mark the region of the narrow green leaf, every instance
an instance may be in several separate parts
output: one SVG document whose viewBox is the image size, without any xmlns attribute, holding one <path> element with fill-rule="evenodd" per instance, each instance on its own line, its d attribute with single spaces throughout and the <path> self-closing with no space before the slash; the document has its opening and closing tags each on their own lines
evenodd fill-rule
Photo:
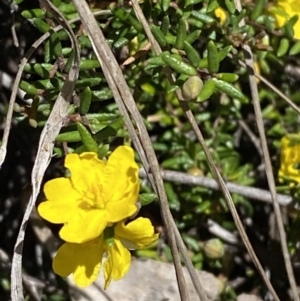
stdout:
<svg viewBox="0 0 300 301">
<path fill-rule="evenodd" d="M 224 59 L 232 49 L 232 45 L 224 47 L 222 50 L 221 49 L 218 53 L 218 61 L 219 63 L 224 60 Z M 208 67 L 208 58 L 206 57 L 207 58 L 200 59 L 199 66 L 199 68 L 203 69 Z"/>
<path fill-rule="evenodd" d="M 93 133 L 91 134 L 96 134 L 100 131 L 108 127 L 108 125 L 104 123 L 102 123 L 95 119 L 91 120 L 90 124 L 89 124 L 91 132 Z M 99 141 L 95 135 L 94 138 L 95 139 L 98 144 L 99 142 Z"/>
<path fill-rule="evenodd" d="M 120 117 L 118 118 L 112 122 L 107 126 L 99 131 L 95 134 L 95 138 L 98 143 L 101 143 L 111 137 L 116 137 L 116 136 L 120 137 L 124 137 L 126 134 L 126 130 L 125 132 L 123 128 L 124 126 L 124 121 L 123 117 Z"/>
<path fill-rule="evenodd" d="M 213 80 L 212 79 L 208 79 L 210 80 L 205 81 L 201 91 L 196 100 L 196 102 L 203 102 L 210 98 L 214 92 L 215 90 L 215 84 Z"/>
<path fill-rule="evenodd" d="M 96 91 L 92 91 L 92 101 L 102 101 L 107 100 L 113 98 L 113 94 L 111 90 L 108 88 L 103 88 L 103 89 Z"/>
<path fill-rule="evenodd" d="M 266 74 L 270 74 L 271 70 L 269 65 L 267 61 L 264 59 L 260 60 L 259 61 L 259 65 L 261 70 Z"/>
<path fill-rule="evenodd" d="M 193 67 L 197 68 L 199 64 L 200 60 L 200 57 L 198 52 L 191 44 L 186 41 L 184 41 L 184 50 L 189 61 Z"/>
<path fill-rule="evenodd" d="M 166 40 L 168 45 L 174 45 L 176 41 L 176 36 L 173 35 L 169 33 L 166 35 L 165 34 L 165 38 Z"/>
<path fill-rule="evenodd" d="M 184 241 L 188 247 L 190 249 L 196 251 L 194 252 L 199 252 L 200 248 L 200 247 L 198 242 L 199 241 L 194 238 L 186 234 L 185 233 L 182 237 Z"/>
<path fill-rule="evenodd" d="M 175 48 L 179 49 L 183 49 L 184 41 L 186 40 L 187 36 L 186 24 L 186 20 L 184 18 L 180 18 L 179 21 L 178 27 L 176 40 L 175 43 Z"/>
<path fill-rule="evenodd" d="M 93 138 L 91 134 L 86 127 L 82 124 L 78 122 L 77 125 L 77 129 L 79 133 L 83 144 L 87 149 L 88 151 L 95 152 L 97 153 L 98 149 L 98 145 L 94 139 Z"/>
<path fill-rule="evenodd" d="M 46 33 L 50 30 L 50 26 L 45 22 L 42 19 L 38 18 L 34 18 L 33 21 L 34 24 L 38 30 L 42 33 Z"/>
<path fill-rule="evenodd" d="M 206 11 L 207 13 L 214 12 L 219 6 L 219 1 L 215 0 L 211 0 L 213 1 L 209 1 L 209 5 L 207 7 Z"/>
<path fill-rule="evenodd" d="M 206 213 L 212 206 L 211 204 L 213 203 L 210 201 L 205 201 L 200 204 L 196 206 L 195 211 L 198 213 Z"/>
<path fill-rule="evenodd" d="M 212 40 L 210 40 L 207 45 L 208 55 L 207 57 L 208 61 L 208 69 L 211 74 L 217 73 L 219 69 L 219 57 L 217 48 L 215 44 Z"/>
<path fill-rule="evenodd" d="M 274 26 L 274 21 L 268 16 L 264 16 L 263 22 L 265 25 L 268 32 L 273 32 L 274 30 L 275 24 Z"/>
<path fill-rule="evenodd" d="M 169 8 L 171 0 L 160 0 L 160 5 L 163 12 L 167 12 L 167 11 Z"/>
<path fill-rule="evenodd" d="M 245 97 L 241 91 L 240 91 L 235 87 L 231 84 L 227 82 L 220 80 L 214 78 L 213 80 L 217 89 L 225 93 L 233 98 L 235 98 L 241 100 L 245 100 Z"/>
<path fill-rule="evenodd" d="M 64 71 L 67 73 L 69 72 L 71 67 L 74 60 L 74 57 L 75 53 L 73 48 L 70 54 L 64 67 Z"/>
<path fill-rule="evenodd" d="M 239 77 L 238 75 L 231 73 L 218 73 L 217 75 L 216 73 L 216 78 L 224 81 L 232 83 L 233 82 L 237 81 Z"/>
<path fill-rule="evenodd" d="M 61 2 L 60 6 L 59 4 L 59 9 L 63 14 L 68 15 L 72 14 L 77 13 L 76 7 L 75 6 L 72 2 L 70 3 Z"/>
<path fill-rule="evenodd" d="M 255 4 L 253 11 L 252 9 L 251 18 L 254 21 L 258 20 L 256 19 L 261 16 L 266 3 L 266 0 L 257 0 L 253 3 Z"/>
<path fill-rule="evenodd" d="M 128 19 L 129 23 L 134 27 L 132 28 L 135 28 L 137 32 L 142 33 L 144 29 L 143 28 L 142 24 L 136 19 L 136 17 L 131 14 L 129 14 Z"/>
<path fill-rule="evenodd" d="M 208 61 L 207 56 L 206 58 L 200 59 L 198 67 L 201 69 L 204 69 L 208 67 Z"/>
<path fill-rule="evenodd" d="M 117 49 L 121 48 L 126 45 L 129 44 L 130 41 L 126 38 L 124 37 L 119 38 L 114 44 L 114 47 Z"/>
<path fill-rule="evenodd" d="M 190 28 L 193 27 L 197 28 L 199 30 L 203 28 L 204 27 L 204 23 L 194 18 L 188 18 L 187 21 L 189 25 Z"/>
<path fill-rule="evenodd" d="M 115 16 L 125 23 L 132 25 L 137 31 L 138 32 L 143 32 L 143 27 L 140 22 L 136 19 L 136 17 L 131 14 L 123 8 L 118 7 L 112 10 L 112 11 Z"/>
<path fill-rule="evenodd" d="M 185 6 L 183 7 L 193 6 L 197 4 L 202 2 L 204 0 L 185 0 Z"/>
<path fill-rule="evenodd" d="M 167 65 L 166 64 L 163 60 L 161 56 L 156 56 L 158 57 L 153 57 L 148 59 L 147 61 L 146 70 L 148 65 L 156 67 L 161 66 Z"/>
<path fill-rule="evenodd" d="M 63 57 L 69 57 L 71 54 L 73 50 L 73 48 L 69 47 L 64 47 L 62 50 Z"/>
<path fill-rule="evenodd" d="M 44 16 L 45 12 L 41 9 L 29 9 L 31 10 L 26 10 L 22 11 L 21 15 L 25 18 L 27 19 L 40 18 L 43 16 Z"/>
<path fill-rule="evenodd" d="M 298 14 L 296 14 L 288 20 L 285 24 L 284 27 L 283 26 L 285 32 L 288 37 L 288 38 L 293 39 L 295 37 L 294 26 L 296 22 L 297 22 L 299 17 Z"/>
<path fill-rule="evenodd" d="M 236 10 L 235 4 L 233 0 L 225 0 L 225 4 L 228 10 L 231 14 L 234 14 Z"/>
<path fill-rule="evenodd" d="M 155 25 L 151 25 L 151 31 L 153 34 L 156 40 L 160 46 L 164 48 L 165 46 L 166 48 L 167 42 L 165 38 L 164 34 L 159 27 Z"/>
<path fill-rule="evenodd" d="M 102 79 L 98 77 L 92 78 L 92 77 L 90 78 L 83 78 L 79 80 L 77 80 L 75 86 L 80 89 L 80 88 L 93 87 L 99 85 L 102 80 Z"/>
<path fill-rule="evenodd" d="M 143 193 L 139 195 L 139 198 L 142 206 L 148 205 L 149 204 L 153 202 L 153 201 L 157 201 L 157 195 L 153 193 Z"/>
<path fill-rule="evenodd" d="M 121 21 L 126 22 L 129 15 L 129 13 L 123 8 L 116 8 L 112 10 L 112 12 L 115 16 L 121 20 Z"/>
<path fill-rule="evenodd" d="M 186 41 L 187 42 L 191 44 L 195 42 L 195 41 L 199 39 L 201 32 L 201 30 L 196 30 L 194 31 L 187 36 Z"/>
<path fill-rule="evenodd" d="M 92 98 L 92 92 L 89 86 L 87 86 L 80 95 L 80 106 L 79 108 L 80 114 L 87 114 L 89 110 Z"/>
<path fill-rule="evenodd" d="M 34 64 L 26 63 L 24 69 L 25 72 L 30 73 L 35 73 L 34 66 Z"/>
<path fill-rule="evenodd" d="M 228 46 L 227 46 L 222 49 L 218 52 L 218 58 L 219 62 L 223 61 L 226 57 L 231 51 L 233 47 L 234 46 L 230 45 Z"/>
<path fill-rule="evenodd" d="M 277 56 L 280 57 L 284 56 L 287 52 L 288 52 L 290 43 L 288 38 L 282 38 L 278 47 L 277 52 Z"/>
<path fill-rule="evenodd" d="M 56 91 L 61 91 L 62 88 L 64 84 L 64 81 L 60 78 L 55 77 L 50 79 L 50 83 L 48 84 L 46 80 L 43 81 L 43 83 L 47 84 L 47 90 L 50 89 L 51 89 L 51 85 L 53 86 Z M 42 82 L 41 80 L 40 82 Z"/>
<path fill-rule="evenodd" d="M 25 92 L 31 95 L 37 95 L 38 93 L 38 89 L 31 84 L 23 80 L 20 83 L 19 87 Z"/>
<path fill-rule="evenodd" d="M 165 15 L 162 20 L 161 29 L 162 33 L 165 35 L 169 32 L 170 22 L 169 16 L 167 15 Z"/>
<path fill-rule="evenodd" d="M 51 60 L 52 59 L 52 55 L 50 49 L 50 43 L 49 39 L 45 42 L 44 51 L 44 61 L 45 63 L 49 63 Z"/>
<path fill-rule="evenodd" d="M 162 56 L 163 61 L 169 66 L 177 72 L 188 75 L 192 76 L 197 74 L 197 72 L 195 68 L 182 61 L 178 60 L 174 55 L 170 55 L 166 53 L 163 53 Z"/>
<path fill-rule="evenodd" d="M 178 194 L 176 194 L 173 188 L 171 183 L 167 182 L 165 184 L 165 188 L 166 192 L 169 202 L 170 208 L 176 211 L 179 211 L 181 206 L 181 204 L 178 198 Z"/>
<path fill-rule="evenodd" d="M 198 20 L 206 24 L 214 24 L 216 21 L 211 17 L 205 14 L 201 13 L 198 11 L 193 10 L 191 13 L 192 16 Z"/>
<path fill-rule="evenodd" d="M 300 53 L 300 41 L 297 41 L 291 48 L 289 52 L 289 55 L 294 56 L 292 55 L 296 55 Z"/>
<path fill-rule="evenodd" d="M 86 114 L 86 116 L 88 120 L 92 119 L 96 119 L 101 122 L 110 121 L 114 119 L 116 119 L 116 114 L 112 113 L 90 113 Z"/>
<path fill-rule="evenodd" d="M 55 32 L 53 32 L 50 36 L 49 41 L 50 39 L 50 45 L 51 51 L 55 57 L 55 58 L 62 57 L 62 47 L 61 42 L 58 37 L 58 34 Z"/>
<path fill-rule="evenodd" d="M 56 138 L 57 141 L 62 142 L 77 142 L 81 141 L 81 137 L 79 131 L 69 131 L 71 132 L 67 132 L 59 134 Z"/>
<path fill-rule="evenodd" d="M 43 78 L 49 78 L 49 73 L 51 69 L 52 71 L 53 65 L 51 64 L 43 63 L 45 64 L 26 64 L 25 71 L 31 73 L 35 73 L 42 77 Z"/>
<path fill-rule="evenodd" d="M 78 36 L 78 41 L 81 47 L 92 48 L 92 44 L 88 37 L 86 36 L 80 36 L 79 38 Z"/>
<path fill-rule="evenodd" d="M 80 70 L 88 70 L 96 68 L 99 68 L 101 66 L 98 60 L 94 60 L 86 59 L 85 60 L 81 60 L 80 63 Z"/>
</svg>

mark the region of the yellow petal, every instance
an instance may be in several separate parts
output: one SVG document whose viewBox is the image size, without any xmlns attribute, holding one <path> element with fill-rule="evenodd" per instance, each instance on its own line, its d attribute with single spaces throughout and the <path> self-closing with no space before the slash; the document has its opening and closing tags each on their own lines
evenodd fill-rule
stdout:
<svg viewBox="0 0 300 301">
<path fill-rule="evenodd" d="M 107 248 L 107 253 L 108 257 L 104 264 L 105 289 L 107 288 L 111 280 L 118 280 L 122 278 L 128 271 L 130 266 L 131 260 L 131 256 L 130 252 L 126 249 L 118 239 L 115 239 L 114 242 L 113 246 Z"/>
<path fill-rule="evenodd" d="M 103 161 L 99 160 L 96 153 L 89 152 L 85 152 L 80 155 L 72 153 L 67 155 L 65 161 L 65 166 L 70 170 L 71 174 L 71 179 L 72 183 L 77 190 L 82 194 L 84 194 L 88 191 L 92 189 L 97 185 L 101 188 L 101 180 L 103 172 L 104 172 L 105 164 Z"/>
<path fill-rule="evenodd" d="M 133 215 L 139 209 L 135 206 L 138 199 L 139 190 L 138 171 L 138 166 L 134 160 L 134 152 L 130 147 L 124 146 L 120 146 L 113 152 L 109 158 L 105 169 L 105 173 L 103 181 L 103 193 L 107 198 L 108 201 L 106 206 L 106 210 L 108 214 L 108 218 L 110 222 L 117 222 Z"/>
<path fill-rule="evenodd" d="M 65 277 L 73 273 L 73 277 L 76 284 L 80 287 L 84 287 L 88 286 L 94 282 L 97 278 L 99 274 L 103 252 L 103 244 L 101 239 L 97 239 L 88 243 L 82 244 L 76 244 L 66 243 L 60 247 L 53 261 L 53 269 L 55 273 L 63 277 Z"/>
<path fill-rule="evenodd" d="M 73 187 L 69 179 L 63 178 L 58 178 L 47 182 L 44 186 L 44 192 L 46 196 L 47 201 L 41 203 L 38 207 L 38 211 L 41 216 L 45 219 L 53 223 L 63 223 L 67 221 L 74 213 L 81 198 L 81 196 Z"/>
<path fill-rule="evenodd" d="M 219 19 L 221 24 L 223 25 L 225 22 L 227 18 L 227 16 L 226 12 L 223 8 L 219 7 L 214 11 L 215 16 Z"/>
<path fill-rule="evenodd" d="M 300 40 L 300 14 L 298 14 L 299 18 L 297 22 L 296 23 L 293 28 L 294 32 L 294 38 Z M 300 7 L 300 4 L 299 5 Z"/>
<path fill-rule="evenodd" d="M 297 0 L 279 0 L 276 5 L 270 6 L 269 10 L 273 15 L 275 18 L 277 22 L 277 26 L 280 27 L 284 26 L 287 21 L 293 17 L 293 16 L 298 15 L 298 19 L 293 28 L 294 32 L 294 38 L 299 39 L 300 39 L 300 8 L 299 1 Z"/>
<path fill-rule="evenodd" d="M 115 236 L 119 238 L 125 246 L 131 249 L 145 248 L 153 244 L 157 240 L 159 235 L 155 233 L 154 228 L 152 225 L 150 220 L 146 218 L 140 217 L 133 221 L 127 224 L 126 226 L 124 222 L 118 223 L 115 228 Z"/>
<path fill-rule="evenodd" d="M 77 211 L 75 215 L 63 226 L 59 233 L 60 237 L 64 240 L 68 242 L 75 243 L 83 243 L 91 240 L 101 235 L 107 224 L 106 212 L 103 210 L 91 209 L 93 210 L 85 210 Z"/>
<path fill-rule="evenodd" d="M 287 178 L 288 179 L 293 180 L 297 182 L 300 182 L 300 171 L 297 167 L 300 163 L 300 144 L 295 141 L 292 140 L 288 137 L 286 136 L 282 138 L 281 143 L 281 155 L 280 159 L 281 159 L 279 172 L 279 176 L 280 180 Z"/>
</svg>

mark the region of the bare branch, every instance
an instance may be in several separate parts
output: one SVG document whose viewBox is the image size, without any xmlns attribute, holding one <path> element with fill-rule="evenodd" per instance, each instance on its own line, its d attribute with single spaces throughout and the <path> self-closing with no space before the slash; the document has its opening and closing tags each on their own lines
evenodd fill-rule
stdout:
<svg viewBox="0 0 300 301">
<path fill-rule="evenodd" d="M 202 186 L 213 189 L 218 190 L 220 189 L 216 180 L 207 177 L 201 176 L 195 176 L 187 174 L 182 172 L 167 170 L 161 170 L 162 178 L 167 181 L 178 182 L 183 184 L 196 185 Z M 271 195 L 269 191 L 258 188 L 240 185 L 235 183 L 230 182 L 226 182 L 226 186 L 230 193 L 235 193 L 253 199 L 264 202 L 271 203 L 272 201 Z M 287 195 L 277 194 L 277 198 L 280 205 L 285 206 L 289 205 L 292 201 L 292 197 Z M 145 179 L 147 176 L 144 169 L 140 169 L 140 176 Z"/>
</svg>

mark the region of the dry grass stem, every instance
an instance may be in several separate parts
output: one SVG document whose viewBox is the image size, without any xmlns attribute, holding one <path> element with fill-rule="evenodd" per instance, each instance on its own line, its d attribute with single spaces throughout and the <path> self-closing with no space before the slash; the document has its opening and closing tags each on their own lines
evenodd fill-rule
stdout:
<svg viewBox="0 0 300 301">
<path fill-rule="evenodd" d="M 272 166 L 267 143 L 261 109 L 256 79 L 254 73 L 254 63 L 252 51 L 249 45 L 244 44 L 242 47 L 244 52 L 246 66 L 249 74 L 249 81 L 252 98 L 256 119 L 258 129 L 263 153 L 266 169 L 266 174 L 269 187 L 272 198 L 272 202 L 276 219 L 278 229 L 280 237 L 280 241 L 285 264 L 286 269 L 292 293 L 293 300 L 298 301 L 300 300 L 296 282 L 290 257 L 286 240 L 286 235 L 283 223 L 280 207 L 277 199 L 275 182 L 273 173 Z M 237 10 L 241 12 L 242 6 L 240 0 L 234 0 L 235 5 Z M 245 25 L 244 18 L 240 23 L 241 26 Z"/>
<path fill-rule="evenodd" d="M 79 0 L 73 0 L 84 26 L 93 45 L 94 50 L 98 58 L 101 63 L 104 74 L 113 93 L 118 106 L 122 106 L 118 101 L 123 101 L 125 105 L 136 125 L 139 134 L 139 138 L 144 150 L 151 171 L 153 176 L 156 187 L 155 191 L 157 191 L 161 206 L 162 215 L 166 228 L 168 239 L 171 249 L 175 266 L 179 289 L 182 300 L 189 300 L 178 251 L 176 244 L 174 231 L 172 225 L 172 217 L 168 205 L 167 197 L 164 188 L 163 181 L 160 174 L 157 159 L 153 149 L 151 141 L 139 111 L 133 98 L 119 66 L 100 29 L 87 4 Z M 140 153 L 141 158 L 145 157 L 141 154 Z M 134 141 L 136 146 L 136 140 L 132 140 Z"/>
<path fill-rule="evenodd" d="M 67 79 L 60 92 L 42 132 L 40 137 L 38 149 L 31 176 L 32 192 L 29 202 L 26 208 L 15 245 L 12 262 L 11 277 L 11 297 L 12 301 L 23 301 L 24 299 L 22 281 L 22 256 L 23 244 L 25 236 L 26 227 L 37 198 L 46 169 L 51 160 L 55 139 L 64 123 L 64 119 L 68 116 L 68 107 L 74 91 L 76 81 L 78 77 L 80 60 L 78 44 L 75 36 L 70 26 L 62 14 L 49 2 L 42 0 L 42 4 L 46 6 L 51 11 L 58 21 L 67 31 L 71 39 L 74 51 L 74 60 Z"/>
</svg>

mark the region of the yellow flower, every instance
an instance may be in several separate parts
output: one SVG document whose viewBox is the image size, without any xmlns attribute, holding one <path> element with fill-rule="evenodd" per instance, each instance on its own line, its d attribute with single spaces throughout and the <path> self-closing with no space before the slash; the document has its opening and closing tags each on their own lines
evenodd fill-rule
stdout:
<svg viewBox="0 0 300 301">
<path fill-rule="evenodd" d="M 74 153 L 66 156 L 65 165 L 69 170 L 72 175 L 68 178 L 60 178 L 54 179 L 46 183 L 44 187 L 44 191 L 47 200 L 39 205 L 38 210 L 39 214 L 45 219 L 53 223 L 64 224 L 59 234 L 62 239 L 68 242 L 75 243 L 79 243 L 86 242 L 100 236 L 103 231 L 109 224 L 118 222 L 136 213 L 138 209 L 136 205 L 139 193 L 138 170 L 138 166 L 134 160 L 134 152 L 130 147 L 124 146 L 120 146 L 111 154 L 107 162 L 99 160 L 96 153 L 87 152 L 79 155 Z"/>
<path fill-rule="evenodd" d="M 216 9 L 215 9 L 214 13 L 216 17 L 220 20 L 220 24 L 223 25 L 225 22 L 227 18 L 227 16 L 226 12 L 223 8 L 219 7 Z"/>
<path fill-rule="evenodd" d="M 285 23 L 294 16 L 297 15 L 298 19 L 293 28 L 294 32 L 294 38 L 299 39 L 300 39 L 300 5 L 299 0 L 278 0 L 276 5 L 272 6 L 269 10 L 274 16 L 276 18 L 277 26 L 280 27 L 284 26 Z"/>
<path fill-rule="evenodd" d="M 300 171 L 299 167 L 300 163 L 300 142 L 296 142 L 292 140 L 287 136 L 286 136 L 282 138 L 281 143 L 281 162 L 279 172 L 279 179 L 281 180 L 286 178 L 290 180 L 293 180 L 300 183 Z"/>
<path fill-rule="evenodd" d="M 74 282 L 80 287 L 86 287 L 93 283 L 98 277 L 101 267 L 103 256 L 105 259 L 103 264 L 105 284 L 106 289 L 111 280 L 119 280 L 127 273 L 130 267 L 131 259 L 131 255 L 129 249 L 139 249 L 147 247 L 153 244 L 158 238 L 158 234 L 154 234 L 154 229 L 149 219 L 141 217 L 127 224 L 123 221 L 116 224 L 114 228 L 113 243 L 108 245 L 104 239 L 104 234 L 91 241 L 82 244 L 66 243 L 60 247 L 53 261 L 53 269 L 55 273 L 63 277 L 73 274 Z"/>
</svg>

